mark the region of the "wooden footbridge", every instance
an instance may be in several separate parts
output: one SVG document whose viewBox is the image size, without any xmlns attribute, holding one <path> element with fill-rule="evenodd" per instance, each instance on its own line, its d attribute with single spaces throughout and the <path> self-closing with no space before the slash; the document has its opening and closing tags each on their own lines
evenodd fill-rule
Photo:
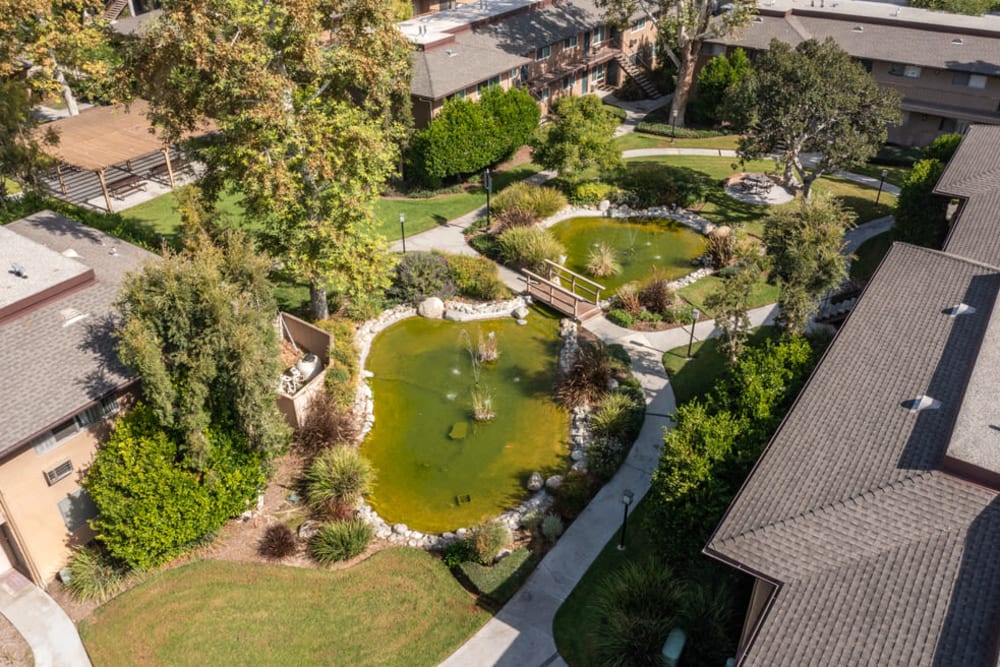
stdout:
<svg viewBox="0 0 1000 667">
<path fill-rule="evenodd" d="M 548 276 L 544 277 L 524 268 L 522 272 L 526 285 L 526 292 L 535 299 L 580 322 L 596 317 L 601 313 L 600 296 L 603 286 L 581 275 L 574 273 L 562 265 L 545 259 Z"/>
</svg>

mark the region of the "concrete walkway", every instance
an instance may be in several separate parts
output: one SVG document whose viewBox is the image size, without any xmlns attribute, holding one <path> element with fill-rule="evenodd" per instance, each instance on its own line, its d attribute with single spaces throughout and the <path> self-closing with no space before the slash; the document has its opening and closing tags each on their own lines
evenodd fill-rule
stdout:
<svg viewBox="0 0 1000 667">
<path fill-rule="evenodd" d="M 91 663 L 79 637 L 76 627 L 63 610 L 51 597 L 14 569 L 0 576 L 0 611 L 15 627 L 32 649 L 35 667 L 90 667 Z"/>
<path fill-rule="evenodd" d="M 893 227 L 894 219 L 893 215 L 880 218 L 863 223 L 848 231 L 844 236 L 845 243 L 844 252 L 850 254 L 855 253 L 862 244 L 871 238 L 889 231 Z"/>
</svg>

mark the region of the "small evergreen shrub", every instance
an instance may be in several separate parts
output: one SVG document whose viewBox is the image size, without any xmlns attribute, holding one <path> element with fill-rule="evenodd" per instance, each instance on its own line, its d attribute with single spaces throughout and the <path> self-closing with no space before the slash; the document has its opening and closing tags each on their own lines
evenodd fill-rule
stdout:
<svg viewBox="0 0 1000 667">
<path fill-rule="evenodd" d="M 309 551 L 313 558 L 322 565 L 328 565 L 353 558 L 363 553 L 370 543 L 374 536 L 374 528 L 362 519 L 352 519 L 323 525 L 309 543 Z"/>
<path fill-rule="evenodd" d="M 505 230 L 497 239 L 499 253 L 504 263 L 516 269 L 527 269 L 540 273 L 544 273 L 545 267 L 545 260 L 558 261 L 566 252 L 565 247 L 547 230 L 536 227 L 523 227 Z"/>
<path fill-rule="evenodd" d="M 570 522 L 574 519 L 584 510 L 595 490 L 594 482 L 591 477 L 584 473 L 576 471 L 570 471 L 565 477 L 555 495 L 553 506 L 553 511 L 563 518 L 565 522 Z"/>
<path fill-rule="evenodd" d="M 635 322 L 635 318 L 626 310 L 619 308 L 613 308 L 606 313 L 606 318 L 614 324 L 622 327 L 629 328 L 633 326 Z"/>
<path fill-rule="evenodd" d="M 587 451 L 588 470 L 601 484 L 612 478 L 623 462 L 627 453 L 627 449 L 619 439 L 605 437 L 595 440 Z"/>
<path fill-rule="evenodd" d="M 368 493 L 375 479 L 375 473 L 369 461 L 359 453 L 357 448 L 345 445 L 337 445 L 323 452 L 312 462 L 304 477 L 307 503 L 316 511 L 323 513 L 332 513 L 342 504 L 354 506 L 363 495 Z"/>
<path fill-rule="evenodd" d="M 628 434 L 629 423 L 631 418 L 631 412 L 634 406 L 631 397 L 624 393 L 616 391 L 604 395 L 590 415 L 590 426 L 594 435 L 599 437 L 622 438 Z"/>
<path fill-rule="evenodd" d="M 639 300 L 641 305 L 651 312 L 662 314 L 668 311 L 673 304 L 677 301 L 677 296 L 675 292 L 669 285 L 669 281 L 663 278 L 654 278 L 641 287 L 639 294 Z"/>
<path fill-rule="evenodd" d="M 82 601 L 103 603 L 120 593 L 138 578 L 137 573 L 123 563 L 112 558 L 105 550 L 95 547 L 84 547 L 75 551 L 69 563 L 70 580 L 67 587 L 76 599 Z"/>
<path fill-rule="evenodd" d="M 602 201 L 611 199 L 616 189 L 614 185 L 598 181 L 590 181 L 575 185 L 572 189 L 571 199 L 574 204 L 588 206 L 597 206 Z"/>
<path fill-rule="evenodd" d="M 388 296 L 404 303 L 416 304 L 428 297 L 438 297 L 445 301 L 455 295 L 456 289 L 447 260 L 439 254 L 423 252 L 412 252 L 404 255 L 395 268 L 396 274 L 392 286 L 388 291 Z"/>
<path fill-rule="evenodd" d="M 535 509 L 522 516 L 521 525 L 528 530 L 532 530 L 539 528 L 544 518 L 543 514 Z"/>
<path fill-rule="evenodd" d="M 268 527 L 258 545 L 258 553 L 267 558 L 279 560 L 293 554 L 296 549 L 296 536 L 290 527 L 282 522 Z"/>
<path fill-rule="evenodd" d="M 548 218 L 563 209 L 567 204 L 567 198 L 558 190 L 551 187 L 528 184 L 522 181 L 512 184 L 498 193 L 492 200 L 492 209 L 498 214 L 511 209 L 520 209 L 533 215 L 536 220 Z"/>
<path fill-rule="evenodd" d="M 324 393 L 317 393 L 310 402 L 302 426 L 295 431 L 294 441 L 297 449 L 310 456 L 314 455 L 328 446 L 353 442 L 359 434 L 359 426 L 352 412 L 335 403 L 333 399 Z"/>
<path fill-rule="evenodd" d="M 541 531 L 543 536 L 549 541 L 554 542 L 561 536 L 564 531 L 564 524 L 562 520 L 558 515 L 545 515 L 541 525 Z"/>
<path fill-rule="evenodd" d="M 509 528 L 500 520 L 494 519 L 484 522 L 475 528 L 471 539 L 476 555 L 476 560 L 483 564 L 490 564 L 499 552 L 500 550 L 512 545 L 513 537 Z"/>
<path fill-rule="evenodd" d="M 467 298 L 488 301 L 497 300 L 507 295 L 507 288 L 499 278 L 497 267 L 493 262 L 483 257 L 478 257 L 454 254 L 445 256 L 451 273 L 451 277 L 457 289 L 459 294 Z"/>
<path fill-rule="evenodd" d="M 442 560 L 446 566 L 452 569 L 457 568 L 463 563 L 478 560 L 478 555 L 474 545 L 471 540 L 466 539 L 454 542 L 443 549 L 442 554 Z"/>
</svg>

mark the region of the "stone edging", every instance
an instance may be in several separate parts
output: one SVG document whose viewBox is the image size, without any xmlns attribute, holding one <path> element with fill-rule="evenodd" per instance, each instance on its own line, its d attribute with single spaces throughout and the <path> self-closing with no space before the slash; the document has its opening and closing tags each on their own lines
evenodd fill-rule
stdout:
<svg viewBox="0 0 1000 667">
<path fill-rule="evenodd" d="M 355 341 L 359 349 L 359 365 L 362 370 L 354 405 L 355 414 L 363 415 L 364 425 L 358 439 L 359 445 L 374 425 L 374 403 L 371 388 L 365 380 L 373 375 L 365 369 L 365 363 L 375 336 L 390 325 L 417 315 L 417 309 L 411 306 L 398 306 L 361 325 L 355 332 Z M 461 528 L 440 534 L 427 534 L 411 529 L 404 524 L 389 525 L 368 503 L 362 503 L 358 516 L 375 527 L 375 536 L 391 543 L 426 549 L 440 549 L 469 536 L 471 528 Z M 518 297 L 507 301 L 478 304 L 450 301 L 445 303 L 444 318 L 456 321 L 469 321 L 500 318 L 512 315 L 515 310 L 526 306 L 525 298 Z M 544 481 L 544 486 L 514 509 L 500 514 L 498 518 L 512 530 L 522 527 L 523 518 L 530 513 L 544 513 L 552 504 L 554 499 L 549 492 L 558 488 L 562 481 L 562 475 L 556 475 Z M 586 471 L 586 453 L 592 439 L 589 427 L 587 408 L 576 408 L 572 411 L 571 426 L 571 470 Z M 563 320 L 559 330 L 563 343 L 559 356 L 559 368 L 564 371 L 572 367 L 578 353 L 577 324 L 569 320 Z"/>
</svg>

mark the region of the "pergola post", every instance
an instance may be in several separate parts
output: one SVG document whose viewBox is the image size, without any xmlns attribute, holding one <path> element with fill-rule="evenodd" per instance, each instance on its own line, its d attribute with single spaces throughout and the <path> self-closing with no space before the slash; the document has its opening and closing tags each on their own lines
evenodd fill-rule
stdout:
<svg viewBox="0 0 1000 667">
<path fill-rule="evenodd" d="M 56 172 L 58 181 L 60 185 L 61 191 L 64 196 L 67 195 L 67 189 L 64 182 L 62 175 L 61 168 L 61 163 L 57 161 L 56 164 Z"/>
<path fill-rule="evenodd" d="M 114 212 L 110 196 L 108 191 L 103 168 L 96 170 L 96 172 L 99 178 L 106 203 L 107 210 L 110 214 Z"/>
<path fill-rule="evenodd" d="M 173 171 L 169 154 L 169 147 L 164 147 L 166 148 L 161 149 L 164 156 L 167 169 L 168 176 L 171 189 L 175 189 L 175 184 Z"/>
</svg>

